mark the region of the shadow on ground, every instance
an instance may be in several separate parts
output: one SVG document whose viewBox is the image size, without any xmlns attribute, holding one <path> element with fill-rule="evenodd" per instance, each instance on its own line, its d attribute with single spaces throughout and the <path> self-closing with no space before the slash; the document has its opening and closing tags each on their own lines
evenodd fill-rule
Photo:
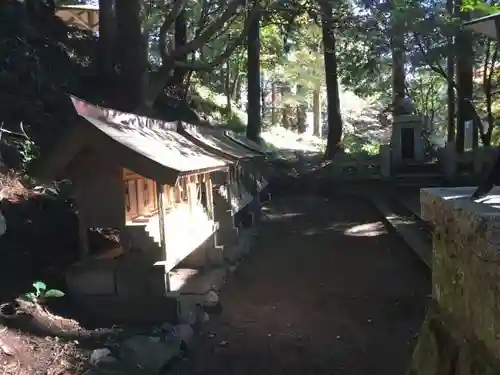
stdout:
<svg viewBox="0 0 500 375">
<path fill-rule="evenodd" d="M 262 227 L 262 235 L 256 249 L 227 284 L 221 297 L 224 308 L 221 316 L 208 325 L 198 346 L 194 348 L 189 361 L 180 365 L 171 373 L 180 374 L 347 374 L 351 375 L 364 374 L 398 375 L 405 373 L 415 339 L 422 321 L 430 286 L 429 274 L 402 241 L 386 232 L 379 215 L 367 202 L 354 198 L 330 200 L 316 197 L 288 197 L 271 203 L 266 212 L 268 222 Z"/>
</svg>

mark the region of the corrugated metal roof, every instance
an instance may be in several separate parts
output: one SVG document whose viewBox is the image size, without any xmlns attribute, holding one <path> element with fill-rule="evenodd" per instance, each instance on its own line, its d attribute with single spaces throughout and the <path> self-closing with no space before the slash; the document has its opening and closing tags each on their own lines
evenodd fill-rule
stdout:
<svg viewBox="0 0 500 375">
<path fill-rule="evenodd" d="M 96 106 L 74 97 L 71 98 L 78 114 L 87 120 L 87 122 L 118 143 L 149 159 L 181 174 L 225 167 L 228 162 L 196 145 L 175 131 L 175 124 L 165 122 L 133 114 L 121 112 Z M 134 171 L 140 173 L 142 171 Z"/>
<path fill-rule="evenodd" d="M 253 151 L 245 147 L 225 136 L 225 131 L 222 129 L 203 127 L 185 123 L 182 123 L 182 131 L 186 133 L 190 136 L 209 148 L 214 149 L 223 154 L 227 155 L 233 159 L 248 159 L 262 156 L 261 154 Z"/>
<path fill-rule="evenodd" d="M 264 155 L 270 152 L 264 147 L 260 145 L 246 137 L 242 135 L 235 133 L 231 131 L 225 131 L 225 135 L 231 140 L 241 145 L 246 148 L 255 152 L 257 152 L 263 155 Z"/>
<path fill-rule="evenodd" d="M 486 36 L 490 38 L 498 40 L 498 36 L 497 32 L 496 25 L 500 18 L 500 13 L 494 14 L 472 20 L 468 22 L 464 23 L 464 29 L 478 33 Z"/>
</svg>

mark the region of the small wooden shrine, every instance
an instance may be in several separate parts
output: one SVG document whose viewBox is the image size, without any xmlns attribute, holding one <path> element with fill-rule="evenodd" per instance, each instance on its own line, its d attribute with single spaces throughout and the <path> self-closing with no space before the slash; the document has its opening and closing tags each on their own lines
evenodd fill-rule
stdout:
<svg viewBox="0 0 500 375">
<path fill-rule="evenodd" d="M 263 156 L 262 158 L 256 159 L 256 163 L 254 163 L 254 168 L 252 169 L 252 173 L 255 173 L 255 178 L 257 182 L 257 189 L 260 195 L 261 200 L 266 200 L 270 198 L 270 195 L 267 190 L 268 182 L 265 177 L 262 171 L 266 169 L 265 162 L 266 164 L 266 156 L 270 153 L 268 149 L 242 135 L 235 133 L 231 131 L 224 131 L 225 136 L 234 142 L 247 149 L 259 154 Z"/>
<path fill-rule="evenodd" d="M 170 271 L 201 248 L 207 247 L 197 265 L 208 265 L 215 245 L 210 239 L 220 225 L 214 209 L 212 179 L 214 173 L 228 173 L 230 161 L 195 144 L 177 132 L 177 124 L 167 123 L 149 118 L 98 107 L 75 97 L 70 97 L 80 120 L 50 154 L 39 160 L 33 169 L 35 176 L 53 180 L 70 178 L 74 185 L 80 225 L 82 261 L 68 272 L 67 280 L 69 292 L 78 297 L 85 297 L 89 304 L 99 304 L 103 301 L 109 302 L 110 295 L 118 298 L 117 310 L 120 302 L 131 304 L 130 298 L 149 298 L 153 296 L 164 296 L 171 292 Z M 91 228 L 114 228 L 120 231 L 120 251 L 110 259 L 95 259 L 88 245 L 88 233 Z"/>
<path fill-rule="evenodd" d="M 194 143 L 208 151 L 214 153 L 230 162 L 229 170 L 229 174 L 220 174 L 213 179 L 216 184 L 216 191 L 230 203 L 232 212 L 235 217 L 235 225 L 240 227 L 245 220 L 245 216 L 250 215 L 250 222 L 253 223 L 255 217 L 259 216 L 260 207 L 259 198 L 259 183 L 257 169 L 264 158 L 262 154 L 246 148 L 227 137 L 223 129 L 198 126 L 185 123 L 180 123 L 178 128 L 179 132 Z"/>
</svg>

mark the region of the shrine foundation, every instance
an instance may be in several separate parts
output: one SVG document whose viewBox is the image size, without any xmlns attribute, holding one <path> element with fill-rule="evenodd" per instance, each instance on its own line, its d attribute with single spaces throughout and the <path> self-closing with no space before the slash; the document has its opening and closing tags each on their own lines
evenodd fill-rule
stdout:
<svg viewBox="0 0 500 375">
<path fill-rule="evenodd" d="M 432 298 L 419 337 L 408 373 L 414 375 L 437 375 L 441 374 L 482 375 L 500 373 L 500 276 L 499 268 L 500 260 L 500 188 L 495 188 L 488 197 L 480 201 L 472 201 L 470 197 L 474 191 L 475 187 L 462 187 L 458 188 L 427 188 L 421 190 L 421 207 L 423 218 L 432 223 L 435 228 L 433 239 L 432 280 Z"/>
</svg>

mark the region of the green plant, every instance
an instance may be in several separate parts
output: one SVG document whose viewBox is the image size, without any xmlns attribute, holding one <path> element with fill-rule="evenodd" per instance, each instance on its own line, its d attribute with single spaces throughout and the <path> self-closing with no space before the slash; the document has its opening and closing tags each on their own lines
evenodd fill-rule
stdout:
<svg viewBox="0 0 500 375">
<path fill-rule="evenodd" d="M 14 141 L 14 145 L 15 144 L 20 155 L 21 167 L 25 171 L 28 165 L 28 164 L 39 156 L 39 151 L 34 141 L 30 139 L 25 139 L 23 140 L 18 140 Z"/>
<path fill-rule="evenodd" d="M 40 303 L 50 298 L 57 298 L 62 297 L 66 294 L 59 290 L 55 289 L 51 289 L 47 290 L 46 284 L 41 281 L 37 281 L 32 284 L 36 291 L 27 293 L 24 295 L 24 299 L 30 302 L 35 303 Z"/>
</svg>

